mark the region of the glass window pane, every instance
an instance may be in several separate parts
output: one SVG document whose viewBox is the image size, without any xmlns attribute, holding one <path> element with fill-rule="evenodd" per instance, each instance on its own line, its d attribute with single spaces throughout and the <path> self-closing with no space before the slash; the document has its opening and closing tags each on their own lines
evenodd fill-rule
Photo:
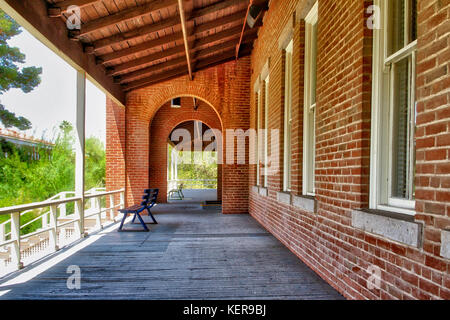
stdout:
<svg viewBox="0 0 450 320">
<path fill-rule="evenodd" d="M 392 192 L 392 196 L 398 198 L 408 198 L 409 189 L 408 176 L 409 174 L 409 151 L 410 141 L 409 136 L 410 102 L 409 83 L 410 79 L 409 72 L 409 57 L 395 64 L 394 85 L 393 126 L 393 141 L 392 145 L 393 149 Z"/>
<path fill-rule="evenodd" d="M 388 54 L 391 55 L 403 48 L 405 45 L 405 0 L 389 0 L 389 33 Z"/>
<path fill-rule="evenodd" d="M 411 20 L 410 27 L 410 42 L 412 42 L 416 40 L 417 38 L 417 0 L 409 0 L 410 2 L 410 22 Z"/>
</svg>

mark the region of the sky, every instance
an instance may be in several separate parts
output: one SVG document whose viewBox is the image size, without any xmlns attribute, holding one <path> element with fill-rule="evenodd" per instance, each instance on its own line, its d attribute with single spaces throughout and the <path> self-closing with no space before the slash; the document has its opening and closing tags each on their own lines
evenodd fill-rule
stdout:
<svg viewBox="0 0 450 320">
<path fill-rule="evenodd" d="M 74 124 L 76 105 L 76 71 L 61 58 L 24 29 L 21 34 L 7 41 L 10 46 L 18 47 L 26 56 L 24 65 L 20 64 L 19 67 L 30 66 L 42 67 L 41 84 L 31 92 L 26 94 L 19 89 L 13 89 L 0 96 L 0 101 L 9 111 L 13 112 L 18 116 L 23 116 L 31 121 L 33 128 L 24 132 L 28 135 L 52 141 L 56 138 L 56 129 L 64 119 Z M 105 94 L 96 87 L 89 81 L 87 81 L 86 92 L 86 137 L 96 136 L 104 142 L 106 134 L 105 111 Z"/>
</svg>

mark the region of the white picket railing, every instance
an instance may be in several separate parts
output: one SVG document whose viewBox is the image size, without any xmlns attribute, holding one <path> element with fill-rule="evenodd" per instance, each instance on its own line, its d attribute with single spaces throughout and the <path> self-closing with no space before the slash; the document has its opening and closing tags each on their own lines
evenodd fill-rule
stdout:
<svg viewBox="0 0 450 320">
<path fill-rule="evenodd" d="M 168 191 L 172 190 L 177 189 L 180 184 L 183 184 L 183 188 L 186 189 L 216 189 L 217 187 L 217 179 L 200 179 L 196 180 L 182 179 L 179 179 L 175 180 L 169 180 L 168 183 Z"/>
<path fill-rule="evenodd" d="M 0 274 L 7 269 L 20 269 L 26 264 L 56 251 L 74 241 L 83 237 L 92 229 L 98 230 L 103 228 L 105 222 L 115 223 L 115 210 L 124 207 L 124 189 L 107 192 L 102 189 L 91 189 L 85 193 L 84 198 L 73 196 L 75 192 L 62 192 L 45 201 L 15 206 L 0 208 L 0 215 L 11 215 L 10 219 L 0 224 L 0 250 Z M 43 221 L 40 228 L 33 232 L 21 235 L 23 228 L 39 220 Z M 22 225 L 19 218 L 27 213 L 38 210 L 36 218 Z M 71 215 L 66 212 L 68 203 L 74 203 L 74 211 Z M 102 207 L 101 197 L 109 198 L 109 207 Z M 11 232 L 6 233 L 6 227 L 9 223 Z M 94 220 L 94 227 L 90 229 L 89 223 Z M 116 196 L 121 197 L 116 200 Z"/>
</svg>

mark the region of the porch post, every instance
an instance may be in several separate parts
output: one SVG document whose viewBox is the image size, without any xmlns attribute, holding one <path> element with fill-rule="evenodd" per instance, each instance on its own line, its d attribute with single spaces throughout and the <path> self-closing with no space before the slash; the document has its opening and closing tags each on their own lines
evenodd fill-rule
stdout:
<svg viewBox="0 0 450 320">
<path fill-rule="evenodd" d="M 86 90 L 86 77 L 84 72 L 78 70 L 77 75 L 77 94 L 76 117 L 75 129 L 76 133 L 75 138 L 76 158 L 75 165 L 75 196 L 81 198 L 81 200 L 77 201 L 75 207 L 78 220 L 79 219 L 77 231 L 79 232 L 80 237 L 84 237 L 84 205 L 85 201 L 84 196 L 85 184 L 84 180 L 85 170 L 85 124 Z"/>
</svg>

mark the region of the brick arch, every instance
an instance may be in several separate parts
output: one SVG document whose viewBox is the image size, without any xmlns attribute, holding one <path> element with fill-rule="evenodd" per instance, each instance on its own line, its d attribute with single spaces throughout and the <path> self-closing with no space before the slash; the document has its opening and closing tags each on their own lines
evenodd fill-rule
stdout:
<svg viewBox="0 0 450 320">
<path fill-rule="evenodd" d="M 180 97 L 187 97 L 196 98 L 208 104 L 217 114 L 223 126 L 222 117 L 223 117 L 222 100 L 220 99 L 222 88 L 210 85 L 216 82 L 219 75 L 207 73 L 198 73 L 192 82 L 186 77 L 180 77 L 169 82 L 160 84 L 154 90 L 147 88 L 141 89 L 134 91 L 129 94 L 127 104 L 136 102 L 142 107 L 134 111 L 142 112 L 141 115 L 145 120 L 150 122 L 161 106 L 175 98 Z"/>
<path fill-rule="evenodd" d="M 116 175 L 116 171 L 124 174 L 107 184 L 112 189 L 117 185 L 122 186 L 125 179 L 126 197 L 128 204 L 139 202 L 144 189 L 153 186 L 150 176 L 150 153 L 154 151 L 154 142 L 149 133 L 151 119 L 153 123 L 156 114 L 164 104 L 176 97 L 182 96 L 195 97 L 209 105 L 216 116 L 219 120 L 222 131 L 240 129 L 246 130 L 250 128 L 250 81 L 251 75 L 250 58 L 247 57 L 197 72 L 192 82 L 186 77 L 181 77 L 129 92 L 127 96 L 125 115 L 120 114 L 121 118 L 111 116 L 111 120 L 108 128 L 112 135 L 116 137 L 115 128 L 120 128 L 119 134 L 125 145 L 125 152 L 119 148 L 120 146 L 111 139 L 108 167 L 112 175 Z M 248 164 L 222 164 L 223 189 L 222 196 L 223 205 L 222 209 L 224 214 L 231 214 L 248 213 L 248 175 L 249 169 Z M 223 147 L 227 144 L 223 135 Z M 123 119 L 120 125 L 116 122 Z"/>
<path fill-rule="evenodd" d="M 199 107 L 196 112 L 193 108 L 193 104 L 189 105 L 190 99 L 186 97 L 181 97 L 182 101 L 182 109 L 174 109 L 170 107 L 170 101 L 161 106 L 155 114 L 149 125 L 149 133 L 151 141 L 151 147 L 149 157 L 149 183 L 152 188 L 158 188 L 160 192 L 159 202 L 167 202 L 167 140 L 171 132 L 175 128 L 181 123 L 188 121 L 200 121 L 206 124 L 208 127 L 222 131 L 220 119 L 213 108 L 207 103 L 203 101 L 199 101 Z M 219 163 L 218 170 L 218 199 L 222 199 L 222 167 Z M 223 144 L 219 150 L 223 153 Z"/>
</svg>

